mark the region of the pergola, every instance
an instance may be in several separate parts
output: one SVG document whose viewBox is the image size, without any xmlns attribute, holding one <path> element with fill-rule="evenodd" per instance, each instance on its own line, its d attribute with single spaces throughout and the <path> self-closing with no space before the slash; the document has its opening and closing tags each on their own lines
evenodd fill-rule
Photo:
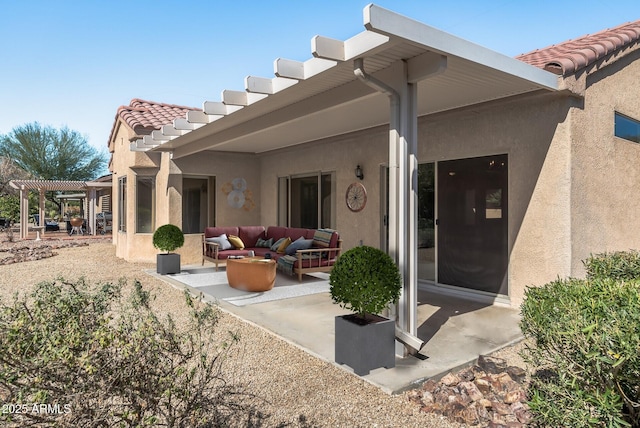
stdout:
<svg viewBox="0 0 640 428">
<path fill-rule="evenodd" d="M 88 202 L 88 216 L 87 221 L 91 235 L 96 235 L 96 214 L 95 209 L 98 190 L 104 189 L 113 187 L 111 181 L 70 181 L 48 180 L 13 180 L 9 182 L 13 188 L 20 191 L 20 235 L 21 239 L 26 239 L 28 235 L 28 217 L 29 209 L 28 192 L 36 189 L 39 193 L 39 226 L 43 228 L 44 233 L 45 220 L 44 209 L 46 191 L 80 191 L 85 192 Z"/>
</svg>

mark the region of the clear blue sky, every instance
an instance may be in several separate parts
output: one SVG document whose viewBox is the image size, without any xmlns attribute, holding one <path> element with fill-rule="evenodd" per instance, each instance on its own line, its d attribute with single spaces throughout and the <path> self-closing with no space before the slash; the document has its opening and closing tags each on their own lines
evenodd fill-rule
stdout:
<svg viewBox="0 0 640 428">
<path fill-rule="evenodd" d="M 219 101 L 222 89 L 244 90 L 244 76 L 273 77 L 273 61 L 279 57 L 303 61 L 310 58 L 310 39 L 318 34 L 343 40 L 364 30 L 362 14 L 366 1 L 348 0 L 296 1 L 292 0 L 232 1 L 198 0 L 193 1 L 147 0 L 124 1 L 0 0 L 0 54 L 0 134 L 6 134 L 17 126 L 35 121 L 56 127 L 67 126 L 85 135 L 91 145 L 105 150 L 117 108 L 135 98 L 201 108 L 203 101 Z M 563 1 L 537 0 L 470 1 L 442 0 L 379 0 L 376 4 L 496 51 L 511 56 L 640 19 L 640 0 L 567 0 Z"/>
</svg>

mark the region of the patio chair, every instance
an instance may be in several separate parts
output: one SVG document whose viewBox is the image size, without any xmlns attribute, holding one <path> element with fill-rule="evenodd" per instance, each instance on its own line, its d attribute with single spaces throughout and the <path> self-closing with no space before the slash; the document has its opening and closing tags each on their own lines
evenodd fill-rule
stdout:
<svg viewBox="0 0 640 428">
<path fill-rule="evenodd" d="M 58 223 L 52 220 L 48 219 L 45 218 L 45 222 L 44 227 L 45 227 L 45 231 L 59 231 L 60 229 Z M 34 225 L 39 226 L 40 224 L 40 219 L 39 214 L 34 214 L 33 217 Z"/>
</svg>

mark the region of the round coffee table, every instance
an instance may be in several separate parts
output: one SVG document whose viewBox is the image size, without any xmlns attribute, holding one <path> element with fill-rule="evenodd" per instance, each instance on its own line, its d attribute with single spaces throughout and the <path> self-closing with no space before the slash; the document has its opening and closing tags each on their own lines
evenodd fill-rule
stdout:
<svg viewBox="0 0 640 428">
<path fill-rule="evenodd" d="M 276 270 L 276 261 L 259 257 L 247 257 L 242 259 L 227 259 L 226 266 L 226 272 L 229 285 L 234 288 L 245 291 L 258 292 L 271 290 L 275 284 Z"/>
</svg>

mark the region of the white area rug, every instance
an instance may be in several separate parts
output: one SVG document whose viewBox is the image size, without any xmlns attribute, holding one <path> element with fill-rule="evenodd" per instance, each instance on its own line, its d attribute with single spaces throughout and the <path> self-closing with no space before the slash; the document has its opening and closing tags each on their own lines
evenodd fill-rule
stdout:
<svg viewBox="0 0 640 428">
<path fill-rule="evenodd" d="M 321 293 L 329 292 L 328 274 L 319 273 L 310 275 L 304 275 L 302 282 L 298 282 L 297 276 L 289 276 L 278 272 L 276 278 L 274 289 L 264 292 L 247 292 L 235 289 L 229 286 L 227 281 L 226 272 L 222 270 L 216 272 L 214 268 L 184 268 L 180 274 L 166 275 L 169 277 L 193 288 L 217 300 L 223 300 L 236 306 L 243 306 Z"/>
</svg>

